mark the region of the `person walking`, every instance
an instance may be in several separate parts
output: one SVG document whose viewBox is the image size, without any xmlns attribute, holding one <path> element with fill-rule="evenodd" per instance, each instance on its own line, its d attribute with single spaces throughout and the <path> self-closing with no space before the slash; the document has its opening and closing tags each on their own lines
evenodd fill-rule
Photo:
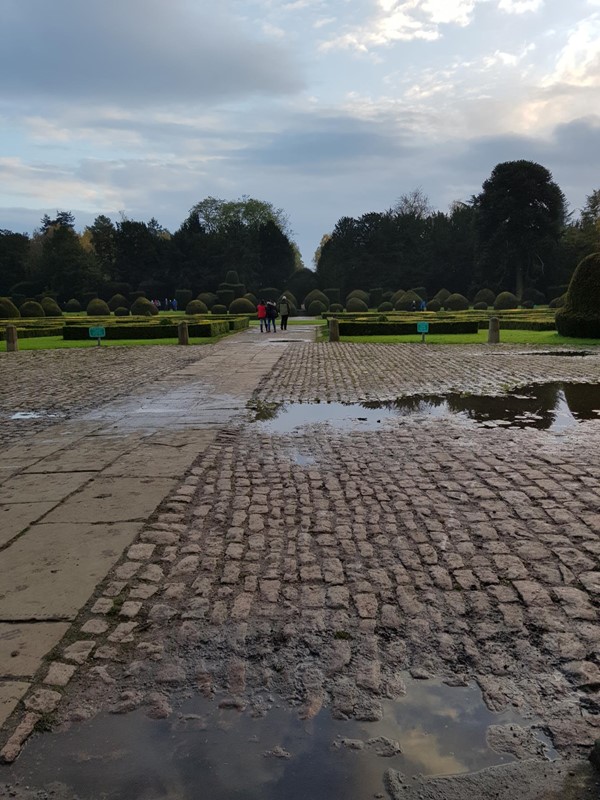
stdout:
<svg viewBox="0 0 600 800">
<path fill-rule="evenodd" d="M 267 309 L 266 308 L 265 302 L 262 298 L 257 305 L 257 315 L 260 325 L 260 331 L 263 332 L 269 331 L 268 330 Z"/>
<path fill-rule="evenodd" d="M 285 295 L 279 300 L 279 313 L 281 317 L 280 328 L 281 331 L 287 330 L 287 325 L 288 319 L 290 312 L 290 304 Z"/>
<path fill-rule="evenodd" d="M 268 300 L 266 304 L 267 331 L 270 331 L 272 325 L 273 332 L 276 332 L 276 318 L 278 313 L 277 308 L 275 304 L 272 300 Z"/>
</svg>

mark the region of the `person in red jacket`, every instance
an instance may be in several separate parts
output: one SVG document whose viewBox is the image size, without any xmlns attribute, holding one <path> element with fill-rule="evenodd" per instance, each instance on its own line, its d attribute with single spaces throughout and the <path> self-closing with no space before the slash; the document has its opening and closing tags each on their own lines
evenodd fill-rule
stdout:
<svg viewBox="0 0 600 800">
<path fill-rule="evenodd" d="M 265 301 L 262 298 L 257 305 L 257 316 L 259 320 L 260 324 L 260 332 L 267 331 L 267 313 Z"/>
</svg>

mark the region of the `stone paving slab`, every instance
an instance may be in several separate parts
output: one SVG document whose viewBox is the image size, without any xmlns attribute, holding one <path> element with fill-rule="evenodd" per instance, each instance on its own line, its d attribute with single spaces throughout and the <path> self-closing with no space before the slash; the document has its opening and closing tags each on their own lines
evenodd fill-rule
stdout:
<svg viewBox="0 0 600 800">
<path fill-rule="evenodd" d="M 40 519 L 56 506 L 56 501 L 48 502 L 35 502 L 15 503 L 4 505 L 0 505 L 0 547 L 5 545 L 25 530 L 32 524 Z"/>
<path fill-rule="evenodd" d="M 0 727 L 7 720 L 21 699 L 30 687 L 29 683 L 21 681 L 8 681 L 4 682 L 0 682 Z"/>
<path fill-rule="evenodd" d="M 46 653 L 55 647 L 69 629 L 70 623 L 32 623 L 10 624 L 0 623 L 0 677 L 33 677 L 39 668 Z"/>
<path fill-rule="evenodd" d="M 59 502 L 78 489 L 94 477 L 95 472 L 64 472 L 62 473 L 53 473 L 37 474 L 24 473 L 4 482 L 0 490 L 0 497 L 3 504 L 22 503 L 27 502 L 28 498 L 35 497 L 37 502 Z"/>
<path fill-rule="evenodd" d="M 133 542 L 141 527 L 135 523 L 95 524 L 36 524 L 23 536 L 2 553 L 2 587 L 0 593 L 0 621 L 51 620 L 72 619 L 94 591 L 97 584 L 119 558 L 124 548 Z"/>
<path fill-rule="evenodd" d="M 201 449 L 211 442 L 216 434 L 211 430 L 193 444 L 179 445 L 164 443 L 157 443 L 153 441 L 143 442 L 135 449 L 117 459 L 113 464 L 102 472 L 102 476 L 124 476 L 135 474 L 139 477 L 162 477 L 181 476 L 189 469 L 198 456 Z M 191 436 L 187 440 L 198 438 Z"/>
<path fill-rule="evenodd" d="M 124 452 L 137 444 L 140 436 L 121 437 L 92 435 L 82 437 L 75 444 L 58 448 L 44 458 L 36 460 L 34 464 L 24 471 L 28 473 L 86 472 L 91 471 L 99 472 L 114 461 Z"/>
</svg>

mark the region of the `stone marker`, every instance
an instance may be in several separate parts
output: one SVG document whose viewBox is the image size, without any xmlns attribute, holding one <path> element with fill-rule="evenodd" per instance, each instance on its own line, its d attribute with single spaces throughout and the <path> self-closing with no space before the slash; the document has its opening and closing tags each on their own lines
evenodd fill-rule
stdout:
<svg viewBox="0 0 600 800">
<path fill-rule="evenodd" d="M 178 323 L 178 345 L 189 345 L 189 336 L 188 325 L 186 321 L 181 321 L 183 322 Z"/>
<path fill-rule="evenodd" d="M 15 326 L 11 324 L 6 326 L 6 348 L 7 352 L 14 352 L 18 351 L 18 337 L 17 330 Z"/>
<path fill-rule="evenodd" d="M 489 321 L 488 339 L 488 343 L 500 343 L 500 333 L 499 318 L 495 317 L 491 317 Z"/>
<path fill-rule="evenodd" d="M 339 342 L 340 340 L 339 327 L 339 323 L 338 319 L 333 318 L 329 320 L 329 342 Z"/>
</svg>

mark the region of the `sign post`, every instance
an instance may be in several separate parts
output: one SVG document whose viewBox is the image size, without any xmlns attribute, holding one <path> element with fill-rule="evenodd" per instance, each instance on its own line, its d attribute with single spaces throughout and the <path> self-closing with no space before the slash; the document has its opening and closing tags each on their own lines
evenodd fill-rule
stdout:
<svg viewBox="0 0 600 800">
<path fill-rule="evenodd" d="M 89 338 L 96 338 L 98 346 L 102 345 L 101 344 L 101 339 L 105 337 L 106 333 L 104 327 L 96 326 L 98 327 L 89 327 Z"/>
<path fill-rule="evenodd" d="M 417 333 L 421 333 L 421 342 L 424 343 L 425 341 L 425 336 L 429 331 L 429 322 L 417 322 Z"/>
</svg>

